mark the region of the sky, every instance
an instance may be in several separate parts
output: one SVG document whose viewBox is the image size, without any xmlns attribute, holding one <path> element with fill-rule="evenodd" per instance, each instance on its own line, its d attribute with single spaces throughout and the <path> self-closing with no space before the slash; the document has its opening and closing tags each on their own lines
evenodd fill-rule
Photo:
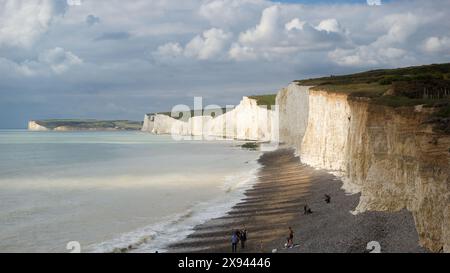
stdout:
<svg viewBox="0 0 450 273">
<path fill-rule="evenodd" d="M 114 0 L 0 0 L 0 128 L 25 128 L 28 120 L 55 118 L 82 118 L 142 120 L 145 113 L 169 110 L 177 104 L 193 105 L 193 96 L 202 96 L 205 104 L 236 105 L 244 95 L 275 93 L 293 80 L 333 74 L 343 74 L 378 68 L 389 68 L 413 65 L 450 62 L 450 0 L 425 1 L 417 0 L 320 1 L 214 0 L 136 0 L 132 1 Z"/>
</svg>

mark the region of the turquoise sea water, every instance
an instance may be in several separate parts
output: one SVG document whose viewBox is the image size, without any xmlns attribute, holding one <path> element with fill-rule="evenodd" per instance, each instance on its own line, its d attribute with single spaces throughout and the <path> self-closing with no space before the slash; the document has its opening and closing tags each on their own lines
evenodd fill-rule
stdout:
<svg viewBox="0 0 450 273">
<path fill-rule="evenodd" d="M 237 142 L 223 141 L 206 142 L 198 141 L 175 141 L 169 136 L 159 136 L 138 132 L 35 132 L 2 130 L 0 134 L 0 252 L 68 252 L 65 247 L 69 241 L 79 241 L 83 252 L 108 252 L 134 244 L 136 252 L 164 251 L 166 246 L 188 235 L 194 226 L 214 217 L 222 215 L 241 198 L 244 190 L 252 184 L 258 165 L 256 161 L 260 153 L 241 149 Z"/>
</svg>

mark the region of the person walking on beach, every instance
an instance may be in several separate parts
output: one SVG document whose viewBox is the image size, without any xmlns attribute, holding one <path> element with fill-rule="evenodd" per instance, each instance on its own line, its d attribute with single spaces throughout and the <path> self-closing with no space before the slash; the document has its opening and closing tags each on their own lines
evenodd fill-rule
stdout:
<svg viewBox="0 0 450 273">
<path fill-rule="evenodd" d="M 289 248 L 293 247 L 293 245 L 294 233 L 291 227 L 289 227 L 289 233 L 287 243 L 287 248 Z"/>
<path fill-rule="evenodd" d="M 328 205 L 331 201 L 331 196 L 327 194 L 325 194 L 325 201 Z"/>
<path fill-rule="evenodd" d="M 239 238 L 236 231 L 233 231 L 232 238 L 231 236 L 232 249 L 232 253 L 236 253 L 237 251 L 237 247 L 239 240 Z"/>
<path fill-rule="evenodd" d="M 240 235 L 241 249 L 244 249 L 245 248 L 245 244 L 247 240 L 247 231 L 245 227 L 244 228 L 244 229 L 240 231 Z"/>
<path fill-rule="evenodd" d="M 304 207 L 304 213 L 305 215 L 310 214 L 312 214 L 313 213 L 310 207 L 306 204 Z"/>
</svg>

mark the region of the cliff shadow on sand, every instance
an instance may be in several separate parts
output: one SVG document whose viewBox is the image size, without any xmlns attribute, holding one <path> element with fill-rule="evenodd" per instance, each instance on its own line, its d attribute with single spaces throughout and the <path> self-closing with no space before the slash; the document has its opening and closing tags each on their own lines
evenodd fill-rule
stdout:
<svg viewBox="0 0 450 273">
<path fill-rule="evenodd" d="M 420 244 L 435 252 L 447 251 L 450 243 L 448 222 L 450 218 L 449 200 L 450 144 L 450 136 L 437 130 L 433 123 L 429 122 L 436 108 L 420 106 L 409 106 L 395 107 L 375 103 L 369 99 L 350 96 L 345 93 L 300 86 L 294 83 L 279 93 L 277 99 L 280 109 L 280 139 L 297 150 L 302 162 L 310 166 L 339 173 L 345 181 L 345 188 L 361 192 L 361 197 L 356 209 L 359 213 L 374 211 L 398 212 L 405 209 L 413 213 L 416 228 L 419 234 Z M 292 131 L 293 125 L 301 128 Z M 299 97 L 306 98 L 306 103 Z"/>
<path fill-rule="evenodd" d="M 382 212 L 367 212 L 355 216 L 351 212 L 357 205 L 359 201 L 359 194 L 348 195 L 341 189 L 342 183 L 333 175 L 301 164 L 292 149 L 283 149 L 272 152 L 267 152 L 259 160 L 263 166 L 258 175 L 258 182 L 245 193 L 246 197 L 239 203 L 226 215 L 220 218 L 211 220 L 195 228 L 195 232 L 182 241 L 171 246 L 170 252 L 231 252 L 230 238 L 233 230 L 245 228 L 248 230 L 248 239 L 245 250 L 240 248 L 239 252 L 263 252 L 268 253 L 275 249 L 279 252 L 321 252 L 344 253 L 352 252 L 361 253 L 366 252 L 367 242 L 376 241 L 380 242 L 382 252 L 426 252 L 418 244 L 418 238 L 411 213 L 404 211 L 394 213 Z M 284 249 L 290 226 L 294 229 L 294 243 L 299 245 L 291 249 Z M 307 215 L 303 214 L 303 208 L 307 203 L 314 213 Z M 324 201 L 324 194 L 330 195 L 332 200 L 329 204 Z"/>
</svg>

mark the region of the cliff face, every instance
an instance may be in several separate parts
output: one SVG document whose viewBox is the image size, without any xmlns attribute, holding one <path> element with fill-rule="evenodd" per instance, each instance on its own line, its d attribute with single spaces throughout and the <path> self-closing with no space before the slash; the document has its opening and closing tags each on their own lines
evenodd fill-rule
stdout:
<svg viewBox="0 0 450 273">
<path fill-rule="evenodd" d="M 373 105 L 363 100 L 350 99 L 344 94 L 336 94 L 310 90 L 293 84 L 279 93 L 277 99 L 280 109 L 280 140 L 295 147 L 300 155 L 303 163 L 341 173 L 348 189 L 361 191 L 362 195 L 356 213 L 368 210 L 387 211 L 396 211 L 406 208 L 413 213 L 421 244 L 433 251 L 450 251 L 450 188 L 449 184 L 450 160 L 450 136 L 433 133 L 429 126 L 423 125 L 429 113 L 421 108 L 402 108 L 396 109 L 384 106 Z"/>
<path fill-rule="evenodd" d="M 29 121 L 28 126 L 28 130 L 31 131 L 49 131 L 49 129 L 45 127 L 40 125 L 35 121 Z"/>
<path fill-rule="evenodd" d="M 208 135 L 222 137 L 246 140 L 267 141 L 271 140 L 274 134 L 275 112 L 265 107 L 258 106 L 256 100 L 250 99 L 245 96 L 238 106 L 233 110 L 210 121 L 207 126 L 207 131 Z"/>
<path fill-rule="evenodd" d="M 158 134 L 170 134 L 182 136 L 193 136 L 216 137 L 246 140 L 265 141 L 269 141 L 275 136 L 278 129 L 277 125 L 275 112 L 266 108 L 258 106 L 256 101 L 248 98 L 244 97 L 240 104 L 233 110 L 214 118 L 207 116 L 201 116 L 193 117 L 186 121 L 177 120 L 165 115 L 155 115 L 152 133 Z"/>
<path fill-rule="evenodd" d="M 279 108 L 279 136 L 280 142 L 287 143 L 294 147 L 299 151 L 303 140 L 308 123 L 309 113 L 309 88 L 307 87 L 299 86 L 295 84 L 291 84 L 286 88 L 281 90 L 277 95 L 276 102 Z"/>
<path fill-rule="evenodd" d="M 153 128 L 152 132 L 156 134 L 167 134 L 182 135 L 186 135 L 190 134 L 188 129 L 189 125 L 185 122 L 177 120 L 166 115 L 157 114 L 159 115 L 155 115 L 154 120 Z"/>
<path fill-rule="evenodd" d="M 154 126 L 154 116 L 152 115 L 145 115 L 144 120 L 144 122 L 141 131 L 146 132 L 151 132 L 153 130 Z"/>
<path fill-rule="evenodd" d="M 350 181 L 362 186 L 362 196 L 357 211 L 374 210 L 387 210 L 394 211 L 406 208 L 413 213 L 422 245 L 434 251 L 438 251 L 443 248 L 446 252 L 450 251 L 450 241 L 448 235 L 450 228 L 448 224 L 449 218 L 450 192 L 449 181 L 450 164 L 449 157 L 450 137 L 433 133 L 432 128 L 423 124 L 428 115 L 424 110 L 398 109 L 352 102 L 350 105 L 354 112 L 363 111 L 367 113 L 362 121 L 356 114 L 355 121 L 350 124 L 350 131 L 349 135 L 353 138 L 347 147 L 346 152 L 349 159 L 346 172 Z M 355 141 L 360 145 L 351 145 Z"/>
</svg>

